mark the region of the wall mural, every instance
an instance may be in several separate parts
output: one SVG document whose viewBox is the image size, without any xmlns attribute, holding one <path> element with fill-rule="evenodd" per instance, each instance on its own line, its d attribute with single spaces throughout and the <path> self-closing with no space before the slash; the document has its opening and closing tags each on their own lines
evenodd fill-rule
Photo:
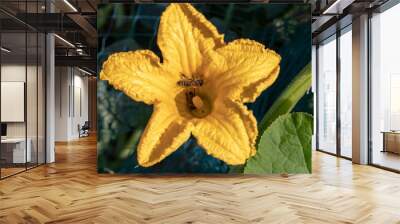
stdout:
<svg viewBox="0 0 400 224">
<path fill-rule="evenodd" d="M 173 4 L 108 4 L 99 6 L 97 23 L 99 36 L 98 61 L 99 66 L 98 87 L 98 173 L 231 173 L 260 174 L 283 173 L 311 173 L 311 150 L 313 98 L 311 90 L 311 10 L 308 4 Z"/>
</svg>

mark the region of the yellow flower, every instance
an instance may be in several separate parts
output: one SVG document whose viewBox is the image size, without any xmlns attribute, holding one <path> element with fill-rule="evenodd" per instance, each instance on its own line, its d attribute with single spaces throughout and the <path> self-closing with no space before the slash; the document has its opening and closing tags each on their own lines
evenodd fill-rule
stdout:
<svg viewBox="0 0 400 224">
<path fill-rule="evenodd" d="M 163 60 L 161 64 L 159 57 L 149 50 L 139 50 L 112 54 L 103 65 L 100 78 L 109 82 L 115 89 L 120 90 L 136 101 L 140 101 L 153 106 L 153 113 L 141 138 L 137 148 L 137 158 L 140 165 L 146 167 L 151 166 L 159 162 L 176 150 L 193 135 L 197 140 L 198 144 L 205 149 L 207 153 L 232 165 L 244 164 L 249 157 L 255 154 L 255 143 L 258 132 L 256 119 L 243 103 L 254 102 L 261 92 L 270 86 L 277 78 L 279 71 L 280 56 L 273 51 L 265 48 L 263 44 L 247 39 L 239 39 L 226 44 L 223 37 L 211 23 L 199 12 L 189 4 L 170 4 L 161 16 L 158 34 L 157 43 L 162 53 Z"/>
</svg>

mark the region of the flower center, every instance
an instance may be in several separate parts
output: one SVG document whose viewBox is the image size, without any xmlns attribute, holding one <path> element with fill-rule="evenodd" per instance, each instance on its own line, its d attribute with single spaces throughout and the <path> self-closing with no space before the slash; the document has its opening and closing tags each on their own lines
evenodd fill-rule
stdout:
<svg viewBox="0 0 400 224">
<path fill-rule="evenodd" d="M 211 111 L 211 103 L 209 99 L 204 95 L 200 93 L 194 89 L 188 89 L 186 93 L 186 99 L 187 105 L 189 110 L 192 115 L 198 118 L 202 118 L 208 115 Z"/>
<path fill-rule="evenodd" d="M 211 102 L 204 91 L 203 85 L 205 81 L 198 76 L 194 75 L 190 77 L 185 75 L 186 74 L 181 74 L 181 79 L 177 83 L 177 85 L 185 89 L 186 101 L 187 107 L 191 115 L 198 118 L 202 118 L 208 115 L 211 111 Z"/>
</svg>

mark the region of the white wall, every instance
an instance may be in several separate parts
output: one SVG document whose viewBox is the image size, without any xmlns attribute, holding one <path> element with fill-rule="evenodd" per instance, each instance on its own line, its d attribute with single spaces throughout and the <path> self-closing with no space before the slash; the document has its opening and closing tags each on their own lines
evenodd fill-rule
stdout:
<svg viewBox="0 0 400 224">
<path fill-rule="evenodd" d="M 45 79 L 46 85 L 46 130 L 46 163 L 55 162 L 55 39 L 54 34 L 48 33 L 46 36 L 46 75 Z M 46 8 L 48 8 L 50 12 L 54 12 L 54 6 L 50 1 L 46 1 Z"/>
<path fill-rule="evenodd" d="M 44 136 L 45 132 L 44 127 L 45 123 L 44 116 L 44 84 L 43 80 L 44 76 L 41 66 L 31 65 L 25 66 L 25 63 L 22 64 L 18 63 L 9 63 L 1 65 L 1 81 L 16 82 L 22 82 L 26 83 L 26 107 L 23 105 L 22 114 L 26 112 L 27 120 L 22 122 L 6 122 L 7 126 L 7 137 L 12 138 L 24 138 L 25 134 L 29 140 L 32 153 L 32 161 L 35 162 L 37 157 L 40 163 L 44 162 L 45 141 Z M 0 110 L 10 110 L 10 108 L 3 108 Z M 36 156 L 38 152 L 40 156 Z M 1 97 L 7 97 L 6 95 Z"/>
<path fill-rule="evenodd" d="M 25 78 L 26 74 L 25 68 L 26 70 L 25 64 L 21 65 L 22 64 L 3 64 L 1 67 L 1 81 L 11 81 L 26 82 Z M 25 122 L 7 122 L 7 137 L 25 137 Z M 36 89 L 31 89 L 30 88 L 26 90 L 28 90 L 27 96 L 36 98 Z M 34 120 L 36 124 L 36 114 L 28 113 L 28 123 Z M 28 74 L 36 73 L 36 67 L 32 66 L 27 66 L 27 70 Z M 27 99 L 28 103 L 32 102 L 32 99 Z M 3 110 L 7 110 L 7 108 L 0 108 Z M 35 105 L 30 105 L 36 108 L 36 103 Z M 34 125 L 28 125 L 29 128 Z M 32 80 L 29 80 L 31 85 Z M 32 84 L 36 85 L 36 82 Z M 32 92 L 28 91 L 30 90 L 34 91 Z M 28 132 L 28 137 L 30 137 L 29 134 Z"/>
<path fill-rule="evenodd" d="M 1 65 L 1 81 L 16 81 L 25 82 L 25 64 L 23 65 L 15 64 Z M 25 123 L 23 122 L 10 122 L 12 123 L 7 123 L 7 137 L 25 137 Z M 1 110 L 6 110 L 6 108 L 1 108 Z"/>
<path fill-rule="evenodd" d="M 74 99 L 72 111 L 72 115 L 71 126 L 72 127 L 71 132 L 71 137 L 72 135 L 74 139 L 79 137 L 78 128 L 77 129 L 78 125 L 83 125 L 85 121 L 88 121 L 88 79 L 89 78 L 81 76 L 84 74 L 77 70 L 75 68 L 74 73 L 74 81 L 73 83 L 74 89 L 72 98 Z M 78 75 L 76 74 L 77 72 L 78 71 Z"/>
<path fill-rule="evenodd" d="M 368 164 L 368 37 L 368 15 L 365 14 L 353 19 L 352 26 L 352 100 L 352 162 L 360 164 Z"/>
<path fill-rule="evenodd" d="M 80 72 L 78 69 L 70 67 L 56 67 L 56 76 L 55 107 L 55 141 L 67 141 L 79 138 L 78 125 L 83 125 L 85 121 L 88 121 L 88 78 L 84 76 L 84 73 Z"/>
<path fill-rule="evenodd" d="M 69 98 L 68 94 L 69 90 L 70 77 L 68 76 L 69 68 L 65 67 L 56 67 L 55 70 L 55 141 L 64 141 L 68 140 L 68 118 L 69 116 L 68 111 L 69 107 L 68 102 Z"/>
</svg>

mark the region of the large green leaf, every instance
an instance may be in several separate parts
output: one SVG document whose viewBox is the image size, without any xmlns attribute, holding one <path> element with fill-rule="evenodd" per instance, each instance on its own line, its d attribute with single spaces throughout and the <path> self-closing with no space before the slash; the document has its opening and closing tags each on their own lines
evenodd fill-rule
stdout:
<svg viewBox="0 0 400 224">
<path fill-rule="evenodd" d="M 293 80 L 276 100 L 271 107 L 267 112 L 259 124 L 259 132 L 261 133 L 269 127 L 274 120 L 280 116 L 288 113 L 292 111 L 292 110 L 298 102 L 305 94 L 309 90 L 311 86 L 311 77 L 312 79 L 311 70 L 311 65 L 310 63 L 305 67 L 301 71 Z"/>
<path fill-rule="evenodd" d="M 311 140 L 312 136 L 313 120 L 312 116 L 306 113 L 291 113 L 279 117 L 273 122 L 261 136 L 260 140 L 257 146 L 257 154 L 248 160 L 244 169 L 244 173 L 249 174 L 291 173 L 311 173 Z"/>
</svg>

